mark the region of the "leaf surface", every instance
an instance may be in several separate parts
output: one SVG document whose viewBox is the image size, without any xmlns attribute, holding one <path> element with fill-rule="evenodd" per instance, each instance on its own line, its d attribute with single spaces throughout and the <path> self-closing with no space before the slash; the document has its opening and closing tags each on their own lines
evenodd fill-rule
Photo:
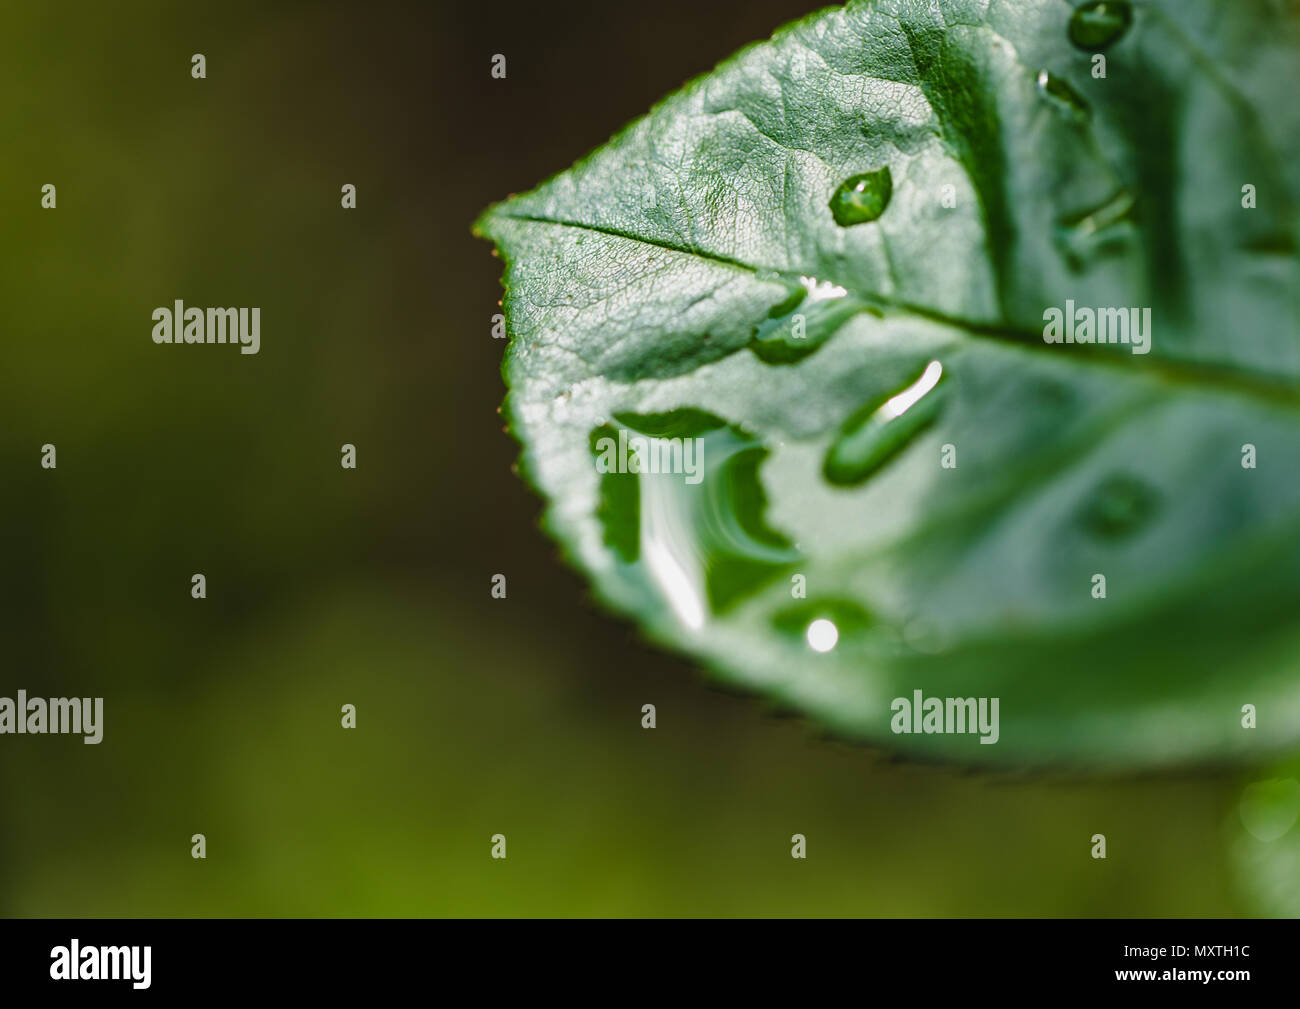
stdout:
<svg viewBox="0 0 1300 1009">
<path fill-rule="evenodd" d="M 1300 173 L 1297 18 L 1270 0 L 1170 0 L 1073 8 L 1060 0 L 873 0 L 815 14 L 744 50 L 673 95 L 566 172 L 485 212 L 475 227 L 506 259 L 507 411 L 529 477 L 547 500 L 546 525 L 609 606 L 636 619 L 655 640 L 696 657 L 722 677 L 804 712 L 832 730 L 920 756 L 974 763 L 1151 765 L 1263 754 L 1300 736 L 1300 272 L 1295 240 Z M 971 732 L 899 732 L 898 698 L 913 700 L 997 697 L 1000 725 L 996 745 Z M 1051 308 L 1077 316 L 1086 307 L 1129 343 L 1047 343 Z M 1259 709 L 1258 729 L 1240 727 L 1244 703 Z M 627 472 L 636 456 L 671 472 Z"/>
</svg>

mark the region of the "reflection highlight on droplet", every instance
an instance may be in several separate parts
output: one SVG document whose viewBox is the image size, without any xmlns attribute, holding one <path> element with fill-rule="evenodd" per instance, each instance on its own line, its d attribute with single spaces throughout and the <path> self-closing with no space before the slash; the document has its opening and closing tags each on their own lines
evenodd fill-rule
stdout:
<svg viewBox="0 0 1300 1009">
<path fill-rule="evenodd" d="M 883 401 L 872 399 L 848 420 L 828 451 L 823 470 L 829 482 L 842 486 L 851 486 L 862 482 L 878 470 L 935 420 L 943 406 L 943 398 L 937 391 L 945 375 L 940 361 L 931 360 L 917 379 L 902 390 Z"/>
<path fill-rule="evenodd" d="M 603 540 L 630 586 L 638 583 L 662 600 L 679 623 L 693 632 L 760 589 L 801 556 L 784 536 L 765 523 L 766 499 L 759 470 L 769 451 L 745 432 L 702 410 L 682 408 L 661 414 L 617 413 L 610 424 L 590 432 L 593 461 L 600 476 L 600 494 L 595 513 L 603 528 Z"/>
<path fill-rule="evenodd" d="M 930 361 L 921 376 L 914 384 L 885 402 L 880 409 L 880 414 L 884 419 L 891 420 L 901 416 L 938 385 L 943 373 L 942 365 L 937 361 Z"/>
<path fill-rule="evenodd" d="M 641 553 L 648 571 L 679 620 L 690 630 L 700 630 L 706 621 L 703 594 L 703 577 L 699 559 L 692 545 L 693 539 L 679 499 L 665 480 L 647 480 L 643 482 L 641 509 Z"/>
<path fill-rule="evenodd" d="M 821 653 L 829 652 L 836 646 L 839 636 L 838 628 L 831 620 L 820 618 L 811 622 L 807 628 L 806 637 L 809 646 L 815 651 Z"/>
</svg>

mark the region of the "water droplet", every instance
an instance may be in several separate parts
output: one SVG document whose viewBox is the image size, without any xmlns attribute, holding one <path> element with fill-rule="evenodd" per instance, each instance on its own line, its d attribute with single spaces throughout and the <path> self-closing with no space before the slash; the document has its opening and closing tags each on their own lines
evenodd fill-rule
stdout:
<svg viewBox="0 0 1300 1009">
<path fill-rule="evenodd" d="M 1133 213 L 1137 202 L 1129 190 L 1120 188 L 1100 205 L 1066 215 L 1059 219 L 1055 235 L 1056 243 L 1072 269 L 1081 270 L 1089 261 L 1107 253 L 1128 246 L 1135 234 Z"/>
<path fill-rule="evenodd" d="M 1091 110 L 1089 104 L 1068 82 L 1045 69 L 1041 69 L 1036 76 L 1036 85 L 1040 93 L 1050 100 L 1054 105 L 1078 119 L 1085 121 L 1091 118 Z"/>
<path fill-rule="evenodd" d="M 682 624 L 691 629 L 701 628 L 711 612 L 723 612 L 770 581 L 801 557 L 786 538 L 766 525 L 766 497 L 758 470 L 769 451 L 747 434 L 704 410 L 681 409 L 661 414 L 616 414 L 612 423 L 592 431 L 589 444 L 601 479 L 596 513 L 604 531 L 604 541 L 621 563 L 627 583 L 664 601 Z"/>
<path fill-rule="evenodd" d="M 945 397 L 943 389 L 943 368 L 939 361 L 931 361 L 917 379 L 902 390 L 881 402 L 878 397 L 868 402 L 846 422 L 827 454 L 824 466 L 825 477 L 832 483 L 846 486 L 860 483 L 878 470 L 922 431 L 932 423 L 942 410 Z"/>
<path fill-rule="evenodd" d="M 1101 204 L 1087 209 L 1063 216 L 1059 222 L 1060 226 L 1088 234 L 1095 234 L 1124 220 L 1130 220 L 1136 202 L 1133 195 L 1129 190 L 1121 188 L 1114 193 Z"/>
<path fill-rule="evenodd" d="M 1239 806 L 1239 813 L 1242 823 L 1250 834 L 1260 841 L 1271 842 L 1287 834 L 1300 817 L 1300 782 L 1293 778 L 1285 779 L 1274 779 L 1249 785 L 1244 790 Z"/>
<path fill-rule="evenodd" d="M 832 196 L 829 205 L 836 223 L 845 227 L 878 219 L 889 204 L 892 194 L 892 179 L 890 170 L 887 166 L 878 170 L 853 176 L 845 180 Z"/>
<path fill-rule="evenodd" d="M 1133 9 L 1129 0 L 1091 0 L 1075 9 L 1068 23 L 1068 32 L 1071 42 L 1081 49 L 1093 52 L 1101 51 L 1119 40 L 1129 29 L 1133 20 Z"/>
<path fill-rule="evenodd" d="M 905 643 L 913 651 L 925 654 L 940 654 L 950 646 L 950 636 L 936 622 L 923 618 L 911 619 L 904 627 L 902 635 Z"/>
<path fill-rule="evenodd" d="M 802 359 L 815 351 L 846 322 L 861 311 L 870 310 L 861 300 L 849 294 L 843 287 L 808 276 L 785 279 L 790 294 L 770 310 L 767 318 L 754 327 L 751 348 L 760 359 L 770 364 L 790 364 Z"/>
<path fill-rule="evenodd" d="M 1131 476 L 1118 474 L 1107 478 L 1096 488 L 1086 503 L 1082 513 L 1083 524 L 1093 533 L 1111 539 L 1124 538 L 1134 533 L 1154 515 L 1159 505 L 1159 496 L 1149 485 Z"/>
<path fill-rule="evenodd" d="M 1077 400 L 1075 387 L 1054 378 L 1040 377 L 1035 379 L 1029 387 L 1031 400 L 1036 410 L 1060 412 L 1073 406 Z"/>
<path fill-rule="evenodd" d="M 797 642 L 820 653 L 826 653 L 835 649 L 842 641 L 847 642 L 860 635 L 875 624 L 869 614 L 856 602 L 835 598 L 811 599 L 779 612 L 773 616 L 773 627 L 792 642 Z"/>
</svg>

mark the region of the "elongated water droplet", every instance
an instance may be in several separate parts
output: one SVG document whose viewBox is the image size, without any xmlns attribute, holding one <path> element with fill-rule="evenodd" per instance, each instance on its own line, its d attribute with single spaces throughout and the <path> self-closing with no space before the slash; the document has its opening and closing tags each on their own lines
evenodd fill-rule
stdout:
<svg viewBox="0 0 1300 1009">
<path fill-rule="evenodd" d="M 659 598 L 687 628 L 700 629 L 712 613 L 721 613 L 761 587 L 801 557 L 785 537 L 766 526 L 766 497 L 758 471 L 768 452 L 750 436 L 701 410 L 681 409 L 662 414 L 621 414 L 591 433 L 591 449 L 601 482 L 597 516 L 604 530 L 604 541 L 620 562 L 629 587 Z"/>
<path fill-rule="evenodd" d="M 1092 0 L 1077 7 L 1069 19 L 1068 29 L 1069 39 L 1079 48 L 1093 52 L 1101 51 L 1119 40 L 1130 29 L 1133 19 L 1133 9 L 1129 0 Z"/>
<path fill-rule="evenodd" d="M 1110 539 L 1118 539 L 1130 536 L 1148 522 L 1159 508 L 1159 495 L 1145 483 L 1126 474 L 1117 474 L 1106 479 L 1097 487 L 1084 506 L 1082 520 L 1085 527 L 1095 534 Z"/>
<path fill-rule="evenodd" d="M 761 360 L 772 364 L 790 364 L 802 359 L 815 351 L 846 322 L 861 311 L 870 310 L 861 300 L 848 294 L 845 288 L 807 276 L 801 276 L 787 281 L 791 294 L 771 309 L 767 318 L 755 327 L 750 347 Z"/>
<path fill-rule="evenodd" d="M 892 179 L 890 170 L 887 166 L 878 170 L 853 176 L 845 180 L 834 193 L 829 203 L 834 219 L 841 227 L 877 220 L 889 204 L 892 194 Z"/>
<path fill-rule="evenodd" d="M 1036 76 L 1036 85 L 1040 93 L 1052 102 L 1054 106 L 1080 120 L 1085 121 L 1091 117 L 1091 110 L 1089 104 L 1068 82 L 1045 69 L 1041 69 Z"/>
<path fill-rule="evenodd" d="M 899 392 L 880 402 L 878 398 L 869 402 L 849 419 L 827 453 L 823 473 L 831 483 L 848 486 L 862 482 L 879 469 L 936 419 L 942 409 L 944 400 L 942 364 L 931 360 L 919 378 Z"/>
</svg>

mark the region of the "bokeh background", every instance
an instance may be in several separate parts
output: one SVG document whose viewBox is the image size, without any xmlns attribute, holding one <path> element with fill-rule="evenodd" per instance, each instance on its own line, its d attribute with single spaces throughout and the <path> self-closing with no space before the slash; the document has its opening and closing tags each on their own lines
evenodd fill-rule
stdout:
<svg viewBox="0 0 1300 1009">
<path fill-rule="evenodd" d="M 658 915 L 1230 915 L 1250 913 L 1227 863 L 1240 770 L 1106 780 L 981 775 L 894 763 L 877 751 L 820 738 L 814 727 L 713 687 L 697 668 L 641 643 L 630 625 L 602 614 L 536 526 L 541 503 L 511 471 L 516 452 L 499 419 L 501 342 L 490 338 L 501 264 L 468 230 L 480 208 L 562 169 L 683 82 L 814 5 L 796 0 L 524 3 L 7 3 L 0 49 L 0 196 L 5 232 L 0 273 L 0 694 L 104 696 L 107 729 L 99 747 L 64 736 L 0 736 L 0 914 L 221 916 Z M 262 351 L 153 345 L 151 310 L 179 298 L 194 306 L 261 306 Z M 509 859 L 489 859 L 490 836 L 507 834 Z M 808 836 L 808 860 L 789 858 L 793 832 Z M 357 470 L 339 468 L 342 443 L 358 446 Z M 207 55 L 208 79 L 190 78 L 190 54 Z M 57 185 L 58 210 L 39 208 L 42 184 Z M 1095 832 L 1107 834 L 1108 860 L 1088 857 Z M 659 728 L 640 728 L 640 706 L 657 704 Z M 57 444 L 58 470 L 39 467 L 44 442 Z M 342 184 L 357 185 L 358 209 L 339 208 Z M 339 727 L 342 704 L 358 706 L 358 729 Z M 207 575 L 208 599 L 190 598 L 192 573 Z M 490 577 L 508 575 L 508 599 L 491 599 Z M 508 78 L 489 77 L 492 54 L 508 56 Z M 207 860 L 189 857 L 194 832 L 207 835 Z"/>
</svg>

